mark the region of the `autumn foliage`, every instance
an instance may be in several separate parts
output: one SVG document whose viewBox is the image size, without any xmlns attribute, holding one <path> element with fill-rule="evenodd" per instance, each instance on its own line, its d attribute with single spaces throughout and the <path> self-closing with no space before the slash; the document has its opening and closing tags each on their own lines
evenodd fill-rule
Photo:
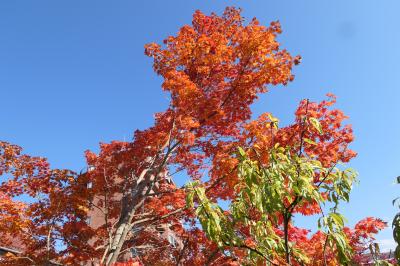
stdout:
<svg viewBox="0 0 400 266">
<path fill-rule="evenodd" d="M 300 57 L 294 57 L 281 47 L 276 38 L 281 32 L 280 22 L 273 22 L 269 27 L 261 25 L 256 18 L 246 24 L 238 8 L 227 8 L 221 16 L 214 14 L 206 15 L 199 11 L 194 12 L 192 24 L 183 26 L 176 35 L 167 37 L 162 45 L 152 43 L 145 46 L 145 54 L 153 59 L 154 71 L 163 78 L 162 89 L 169 94 L 170 102 L 166 110 L 155 115 L 154 125 L 148 129 L 135 131 L 132 142 L 115 141 L 101 144 L 98 153 L 86 151 L 88 169 L 81 173 L 68 170 L 52 169 L 45 159 L 23 154 L 20 147 L 0 141 L 0 174 L 5 180 L 0 186 L 0 233 L 4 236 L 0 245 L 11 245 L 14 237 L 19 239 L 22 254 L 3 261 L 12 265 L 43 264 L 52 260 L 73 266 L 86 261 L 106 265 L 220 265 L 241 265 L 257 247 L 249 227 L 243 223 L 235 228 L 246 245 L 236 246 L 222 246 L 213 240 L 198 223 L 199 218 L 194 205 L 199 204 L 199 198 L 193 197 L 193 206 L 187 205 L 187 197 L 191 190 L 188 186 L 178 188 L 173 181 L 176 173 L 185 174 L 205 191 L 204 197 L 214 205 L 219 199 L 232 201 L 241 189 L 240 158 L 236 153 L 241 146 L 249 160 L 257 161 L 260 167 L 268 167 L 271 163 L 271 153 L 278 146 L 302 160 L 311 158 L 326 170 L 348 162 L 357 155 L 350 147 L 354 137 L 351 126 L 345 122 L 346 117 L 342 111 L 333 108 L 336 98 L 331 94 L 323 102 L 301 101 L 296 111 L 293 123 L 278 128 L 278 120 L 267 112 L 252 121 L 251 104 L 272 85 L 286 85 L 293 80 L 292 67 L 300 62 Z M 337 248 L 333 245 L 326 247 L 326 233 L 319 231 L 314 233 L 294 225 L 291 218 L 285 220 L 285 214 L 277 212 L 272 231 L 279 237 L 283 235 L 282 225 L 287 223 L 289 244 L 295 248 L 290 251 L 307 258 L 308 265 L 337 265 Z M 366 251 L 375 234 L 386 225 L 379 219 L 367 218 L 352 229 L 345 227 L 346 240 L 352 249 L 351 261 L 357 262 Z M 301 199 L 286 180 L 281 186 L 287 196 L 282 201 L 285 208 L 290 210 L 292 215 L 321 215 L 322 210 L 317 201 Z M 335 182 L 315 170 L 310 187 L 332 186 Z M 180 244 L 174 246 L 158 231 L 166 224 Z M 276 252 L 274 262 L 285 265 L 285 257 Z M 122 263 L 133 250 L 137 253 L 134 261 Z M 257 222 L 261 216 L 254 210 L 250 218 Z M 327 199 L 330 193 L 320 193 L 320 200 Z M 231 219 L 230 212 L 224 212 L 227 219 Z"/>
</svg>

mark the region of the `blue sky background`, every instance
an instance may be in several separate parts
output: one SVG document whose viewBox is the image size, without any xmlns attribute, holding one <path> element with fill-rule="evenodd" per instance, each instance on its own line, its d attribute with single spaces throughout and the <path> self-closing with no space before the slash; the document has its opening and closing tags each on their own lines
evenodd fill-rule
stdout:
<svg viewBox="0 0 400 266">
<path fill-rule="evenodd" d="M 300 54 L 303 58 L 302 64 L 295 68 L 296 79 L 286 87 L 273 88 L 252 107 L 256 115 L 269 110 L 285 124 L 292 121 L 294 111 L 300 99 L 322 100 L 328 91 L 338 95 L 338 106 L 348 114 L 355 130 L 356 140 L 352 147 L 360 154 L 350 165 L 359 172 L 360 184 L 353 191 L 350 204 L 343 208 L 351 226 L 365 216 L 377 216 L 389 221 L 396 211 L 390 201 L 400 194 L 400 186 L 394 185 L 394 179 L 400 172 L 399 74 L 400 48 L 400 2 L 396 0 L 374 1 L 362 0 L 310 1 L 270 0 L 250 1 L 128 1 L 77 0 L 61 1 L 43 0 L 29 1 L 0 1 L 0 92 L 1 108 L 0 139 L 20 145 L 30 154 L 48 157 L 53 166 L 79 170 L 84 167 L 83 151 L 87 149 L 97 150 L 98 143 L 113 140 L 130 140 L 134 129 L 144 129 L 152 124 L 154 112 L 165 110 L 168 100 L 160 90 L 161 79 L 152 72 L 151 60 L 143 55 L 143 45 L 149 42 L 159 42 L 167 36 L 176 33 L 179 27 L 190 22 L 193 11 L 199 9 L 207 13 L 214 11 L 220 14 L 226 5 L 242 7 L 244 16 L 249 19 L 255 16 L 264 24 L 280 19 L 284 32 L 278 39 L 293 55 Z M 391 245 L 391 231 L 386 229 L 379 237 L 385 247 Z M 311 228 L 310 218 L 299 222 Z"/>
</svg>

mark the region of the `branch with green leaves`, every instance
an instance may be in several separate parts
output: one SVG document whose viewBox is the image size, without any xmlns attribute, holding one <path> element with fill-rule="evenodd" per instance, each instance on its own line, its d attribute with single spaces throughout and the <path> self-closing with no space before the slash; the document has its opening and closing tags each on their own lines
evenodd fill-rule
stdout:
<svg viewBox="0 0 400 266">
<path fill-rule="evenodd" d="M 293 226 L 292 221 L 288 219 L 289 223 L 285 226 L 282 221 L 286 214 L 291 217 L 301 209 L 305 209 L 312 205 L 331 207 L 329 212 L 318 220 L 318 228 L 327 235 L 327 246 L 337 251 L 338 262 L 345 263 L 349 261 L 351 256 L 351 249 L 343 231 L 345 218 L 338 212 L 339 201 L 349 201 L 349 195 L 357 174 L 350 169 L 341 170 L 337 167 L 324 168 L 318 160 L 294 153 L 288 148 L 277 145 L 269 151 L 269 165 L 262 165 L 259 161 L 251 159 L 246 151 L 239 147 L 237 157 L 240 162 L 237 169 L 239 179 L 235 188 L 235 197 L 231 199 L 229 210 L 225 211 L 215 202 L 211 200 L 207 196 L 205 187 L 198 181 L 187 185 L 187 206 L 196 209 L 195 213 L 200 222 L 202 227 L 208 238 L 216 243 L 220 249 L 231 248 L 242 248 L 247 250 L 247 259 L 249 263 L 264 261 L 279 265 L 283 263 L 292 264 L 286 259 L 287 255 L 301 264 L 307 264 L 311 259 L 291 241 L 285 245 L 285 239 L 282 232 L 286 230 L 291 238 L 289 229 Z M 295 200 L 296 204 L 292 204 Z"/>
</svg>

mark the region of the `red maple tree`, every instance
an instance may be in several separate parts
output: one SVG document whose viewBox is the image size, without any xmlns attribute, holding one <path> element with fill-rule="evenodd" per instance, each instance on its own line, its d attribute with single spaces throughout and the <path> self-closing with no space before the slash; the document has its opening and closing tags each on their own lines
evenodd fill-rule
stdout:
<svg viewBox="0 0 400 266">
<path fill-rule="evenodd" d="M 238 160 L 234 155 L 238 147 L 251 147 L 256 150 L 261 162 L 268 164 L 268 152 L 275 143 L 296 150 L 302 150 L 303 155 L 315 157 L 326 167 L 348 161 L 356 155 L 348 146 L 353 140 L 351 126 L 342 124 L 346 116 L 339 110 L 330 108 L 335 102 L 334 96 L 330 95 L 330 100 L 314 103 L 307 100 L 301 102 L 293 124 L 279 129 L 272 128 L 273 121 L 267 113 L 252 121 L 250 107 L 260 94 L 268 92 L 268 86 L 288 83 L 293 80 L 292 67 L 300 62 L 300 57 L 292 57 L 286 50 L 282 50 L 276 38 L 281 31 L 280 24 L 276 21 L 266 28 L 255 19 L 246 24 L 238 8 L 227 8 L 221 17 L 215 14 L 206 15 L 197 10 L 194 14 L 192 24 L 183 26 L 176 35 L 166 38 L 163 45 L 153 44 L 146 45 L 145 54 L 153 58 L 155 72 L 163 78 L 162 89 L 170 94 L 170 104 L 166 111 L 155 114 L 154 126 L 141 131 L 137 130 L 131 142 L 116 141 L 100 144 L 100 153 L 86 152 L 88 171 L 83 173 L 51 168 L 45 159 L 22 154 L 21 147 L 0 141 L 0 175 L 7 178 L 0 186 L 0 232 L 18 237 L 24 247 L 23 253 L 3 260 L 12 265 L 44 264 L 52 260 L 73 265 L 90 261 L 107 265 L 115 264 L 134 248 L 139 251 L 139 259 L 128 265 L 139 263 L 146 265 L 238 265 L 245 252 L 237 248 L 233 257 L 207 238 L 197 224 L 195 213 L 186 204 L 186 188 L 178 188 L 172 181 L 176 172 L 185 172 L 192 180 L 198 180 L 205 185 L 208 197 L 215 199 L 233 199 L 238 182 L 237 169 Z M 309 231 L 292 226 L 290 230 L 290 240 L 312 257 L 313 265 L 325 265 L 322 256 L 324 235 L 320 232 L 308 237 Z M 379 220 L 369 219 L 357 225 L 355 229 L 346 229 L 353 249 L 360 253 L 365 250 L 364 239 L 368 239 L 385 225 Z M 180 242 L 179 248 L 172 246 L 155 230 L 166 223 Z M 309 215 L 320 212 L 318 205 L 300 201 L 293 207 L 293 212 Z M 303 130 L 304 116 L 318 120 L 322 128 L 323 134 L 314 129 Z M 334 264 L 335 250 L 327 250 L 329 260 Z M 30 200 L 26 202 L 17 201 L 16 196 L 28 195 Z M 95 216 L 97 221 L 96 225 L 89 219 Z"/>
</svg>

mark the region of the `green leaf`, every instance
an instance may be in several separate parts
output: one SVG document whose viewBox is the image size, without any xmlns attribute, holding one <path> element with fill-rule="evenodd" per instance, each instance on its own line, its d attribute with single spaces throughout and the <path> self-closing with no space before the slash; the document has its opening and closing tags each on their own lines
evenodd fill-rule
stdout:
<svg viewBox="0 0 400 266">
<path fill-rule="evenodd" d="M 189 208 L 193 208 L 194 206 L 194 196 L 195 192 L 193 190 L 189 192 L 186 197 L 186 206 Z"/>
<path fill-rule="evenodd" d="M 396 197 L 392 202 L 392 205 L 395 205 L 396 202 L 400 197 Z"/>
<path fill-rule="evenodd" d="M 238 151 L 239 153 L 242 157 L 246 157 L 246 152 L 240 147 L 238 147 Z"/>
<path fill-rule="evenodd" d="M 311 145 L 317 145 L 317 143 L 312 140 L 307 138 L 303 138 L 304 142 L 305 142 Z"/>
<path fill-rule="evenodd" d="M 317 131 L 321 134 L 323 134 L 322 128 L 320 122 L 315 118 L 311 117 L 310 119 L 309 117 L 309 120 L 314 128 L 318 130 Z"/>
</svg>

